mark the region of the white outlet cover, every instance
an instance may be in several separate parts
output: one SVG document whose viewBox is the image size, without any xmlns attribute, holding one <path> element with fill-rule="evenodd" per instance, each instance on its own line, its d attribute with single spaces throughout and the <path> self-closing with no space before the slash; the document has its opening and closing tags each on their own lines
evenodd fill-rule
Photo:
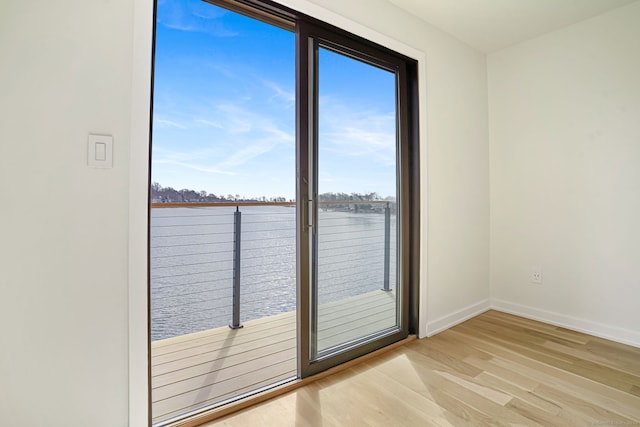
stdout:
<svg viewBox="0 0 640 427">
<path fill-rule="evenodd" d="M 541 267 L 537 266 L 533 266 L 531 270 L 530 275 L 530 282 L 532 283 L 541 284 L 542 282 L 542 271 Z"/>
</svg>

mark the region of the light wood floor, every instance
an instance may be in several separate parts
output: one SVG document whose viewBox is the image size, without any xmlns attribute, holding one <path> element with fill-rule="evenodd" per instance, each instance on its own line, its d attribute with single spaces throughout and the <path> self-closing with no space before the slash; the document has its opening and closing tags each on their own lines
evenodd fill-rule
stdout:
<svg viewBox="0 0 640 427">
<path fill-rule="evenodd" d="M 560 328 L 494 311 L 490 311 L 428 339 L 416 340 L 365 362 L 253 407 L 207 424 L 205 426 L 495 426 L 623 426 L 640 425 L 640 349 Z"/>
</svg>

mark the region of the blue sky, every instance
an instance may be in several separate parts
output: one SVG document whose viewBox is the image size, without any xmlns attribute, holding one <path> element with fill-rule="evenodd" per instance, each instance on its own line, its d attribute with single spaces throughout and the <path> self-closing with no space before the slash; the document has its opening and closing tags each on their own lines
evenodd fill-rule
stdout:
<svg viewBox="0 0 640 427">
<path fill-rule="evenodd" d="M 221 195 L 238 194 L 244 197 L 275 196 L 295 198 L 295 34 L 225 10 L 199 0 L 159 0 L 158 5 L 154 94 L 152 169 L 152 181 L 178 189 L 187 188 Z M 383 197 L 395 195 L 395 78 L 393 74 L 321 48 L 320 57 L 319 191 L 324 192 L 366 193 L 375 191 Z"/>
</svg>

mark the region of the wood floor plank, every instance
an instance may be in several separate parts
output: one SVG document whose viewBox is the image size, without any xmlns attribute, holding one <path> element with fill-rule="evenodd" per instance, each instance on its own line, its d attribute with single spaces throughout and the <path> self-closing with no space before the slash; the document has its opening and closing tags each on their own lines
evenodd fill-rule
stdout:
<svg viewBox="0 0 640 427">
<path fill-rule="evenodd" d="M 223 400 L 239 392 L 244 392 L 249 391 L 255 387 L 260 387 L 291 376 L 291 372 L 295 370 L 295 360 L 289 360 L 272 365 L 263 367 L 269 369 L 260 369 L 253 371 L 248 371 L 238 376 L 218 381 L 214 385 L 210 385 L 183 393 L 164 399 L 154 401 L 152 405 L 156 419 L 166 418 L 168 414 L 197 408 L 219 400 Z"/>
<path fill-rule="evenodd" d="M 272 354 L 285 352 L 295 356 L 296 352 L 295 343 L 290 339 L 282 341 L 256 348 L 254 347 L 243 353 L 237 354 L 230 360 L 223 356 L 213 353 L 211 358 L 208 358 L 205 362 L 172 371 L 162 374 L 155 374 L 152 378 L 152 388 L 163 386 L 214 372 L 220 369 L 241 365 L 256 360 L 260 360 L 263 356 Z"/>
<path fill-rule="evenodd" d="M 487 419 L 487 413 L 499 413 L 506 420 L 512 423 L 523 423 L 528 422 L 525 418 L 516 413 L 505 412 L 503 407 L 512 397 L 504 393 L 479 384 L 472 378 L 460 374 L 456 375 L 446 371 L 447 367 L 419 352 L 410 350 L 402 353 L 406 358 L 390 361 L 377 367 L 377 371 L 386 372 L 389 378 L 399 378 L 408 358 L 412 369 L 421 382 L 414 384 L 415 391 L 439 403 L 438 399 L 441 399 L 451 407 L 446 407 L 448 411 L 452 412 L 458 417 L 471 422 L 483 424 Z"/>
<path fill-rule="evenodd" d="M 559 360 L 558 364 L 566 363 L 563 368 L 590 378 L 599 375 L 598 381 L 607 383 L 612 386 L 628 392 L 634 385 L 640 385 L 640 378 L 631 372 L 633 368 L 625 369 L 627 365 L 616 361 L 615 368 L 610 359 L 604 356 L 595 356 L 584 345 L 580 346 L 573 340 L 568 340 L 544 333 L 540 333 L 536 331 L 524 331 L 522 335 L 528 338 L 536 337 L 536 343 L 540 344 L 539 340 L 543 338 L 542 346 L 551 350 L 546 352 L 537 345 L 532 345 L 532 342 L 524 341 L 525 345 L 533 350 Z M 592 340 L 585 338 L 581 342 L 587 344 Z M 522 340 L 515 340 L 513 338 L 509 341 L 522 343 Z M 505 335 L 512 337 L 511 333 Z M 562 357 L 563 353 L 567 357 Z"/>
<path fill-rule="evenodd" d="M 538 407 L 518 398 L 513 398 L 506 406 L 507 409 L 515 412 L 537 424 L 547 427 L 567 427 L 567 419 L 564 419 L 559 416 L 560 412 L 553 414 L 542 410 Z"/>
<path fill-rule="evenodd" d="M 210 348 L 200 353 L 175 360 L 160 363 L 154 366 L 153 377 L 193 367 L 198 365 L 215 362 L 221 360 L 228 364 L 236 364 L 240 355 L 245 355 L 249 352 L 259 352 L 267 349 L 272 346 L 277 345 L 288 347 L 295 347 L 295 330 L 289 330 L 277 335 L 268 335 L 238 344 Z"/>
<path fill-rule="evenodd" d="M 238 380 L 236 384 L 227 388 L 233 391 L 223 394 L 215 393 L 215 397 L 206 397 L 213 395 L 206 393 L 210 390 L 205 390 L 204 394 L 196 394 L 197 399 L 193 400 L 193 394 L 185 399 L 179 396 L 171 399 L 153 403 L 152 406 L 153 413 L 161 414 L 153 418 L 154 423 L 183 415 L 186 412 L 195 411 L 207 406 L 227 399 L 231 399 L 240 394 L 251 392 L 258 388 L 269 386 L 279 381 L 288 379 L 290 375 L 286 372 L 269 377 L 265 379 L 261 377 L 259 379 L 253 378 L 249 381 L 242 379 Z"/>
<path fill-rule="evenodd" d="M 270 328 L 237 329 L 233 330 L 226 328 L 226 335 L 220 336 L 212 342 L 187 347 L 179 351 L 175 351 L 158 355 L 153 354 L 152 362 L 155 366 L 194 356 L 212 351 L 216 351 L 224 348 L 228 348 L 245 343 L 253 342 L 258 339 L 271 336 L 276 337 L 282 334 L 295 330 L 295 323 L 292 318 L 290 323 Z M 225 329 L 224 327 L 219 329 Z"/>
<path fill-rule="evenodd" d="M 595 425 L 598 421 L 607 420 L 610 424 L 621 425 L 632 425 L 631 418 L 626 417 L 619 414 L 612 408 L 613 410 L 608 409 L 608 405 L 601 405 L 595 404 L 591 399 L 579 397 L 568 390 L 545 384 L 541 384 L 536 390 L 539 395 L 558 403 L 563 408 L 562 412 L 568 415 L 573 419 L 577 418 L 583 420 L 585 424 Z"/>
<path fill-rule="evenodd" d="M 476 376 L 482 371 L 476 367 L 464 361 L 464 358 L 460 357 L 456 357 L 455 353 L 450 352 L 451 347 L 441 340 L 434 340 L 430 346 L 416 345 L 408 345 L 408 347 L 418 352 L 423 354 L 432 359 L 439 362 L 443 365 L 448 367 L 455 371 L 467 376 Z"/>
<path fill-rule="evenodd" d="M 504 393 L 510 395 L 514 398 L 511 402 L 507 403 L 507 406 L 515 400 L 525 404 L 536 409 L 536 411 L 552 415 L 558 415 L 562 408 L 557 404 L 536 394 L 534 391 L 538 384 L 533 388 L 529 390 L 518 386 L 513 383 L 491 373 L 487 372 L 483 372 L 475 378 L 480 384 L 491 387 Z"/>
<path fill-rule="evenodd" d="M 592 404 L 615 408 L 623 415 L 628 414 L 633 417 L 640 419 L 640 402 L 633 395 L 607 385 L 562 369 L 531 357 L 531 354 L 520 353 L 509 346 L 482 334 L 469 334 L 467 328 L 457 328 L 456 333 L 464 330 L 468 340 L 494 354 L 494 358 L 490 362 L 515 371 L 532 379 L 540 381 L 544 379 L 546 383 L 563 390 L 572 390 L 591 400 Z M 640 373 L 640 359 L 637 366 Z"/>
<path fill-rule="evenodd" d="M 428 425 L 432 424 L 429 413 L 423 409 L 421 396 L 413 391 L 394 381 L 377 382 L 373 380 L 376 375 L 373 371 L 366 371 L 357 372 L 348 370 L 341 374 L 342 381 L 348 383 L 340 388 L 336 386 L 331 392 L 333 401 L 326 404 L 338 404 L 340 400 L 352 396 L 354 407 L 365 407 L 373 404 L 377 409 L 375 416 L 379 416 L 390 425 L 396 424 L 403 425 L 417 424 Z M 371 420 L 372 415 L 370 411 L 349 414 L 352 423 L 359 419 L 366 424 Z M 388 416 L 395 413 L 394 408 L 401 404 L 409 407 L 399 416 Z M 353 382 L 362 389 L 362 393 L 354 394 L 350 391 Z M 343 418 L 335 421 L 348 422 L 348 419 Z"/>
<path fill-rule="evenodd" d="M 182 380 L 178 382 L 154 387 L 153 391 L 155 400 L 161 400 L 166 399 L 195 390 L 200 390 L 206 388 L 213 389 L 218 386 L 224 381 L 229 381 L 242 376 L 248 372 L 256 372 L 270 366 L 280 366 L 288 363 L 289 369 L 292 375 L 295 375 L 296 364 L 295 359 L 296 354 L 295 351 L 285 351 L 262 356 L 257 359 L 253 359 L 240 364 L 225 367 L 213 370 L 204 374 Z"/>
<path fill-rule="evenodd" d="M 155 357 L 166 354 L 180 352 L 192 347 L 196 347 L 213 343 L 223 340 L 229 335 L 229 328 L 223 327 L 204 331 L 152 342 L 152 352 Z M 295 324 L 295 311 L 261 319 L 244 322 L 245 327 L 247 331 L 253 331 L 257 329 L 273 329 L 284 326 Z M 243 331 L 245 328 L 241 328 L 234 331 Z"/>
<path fill-rule="evenodd" d="M 419 396 L 417 401 L 411 402 L 411 406 L 417 406 L 430 415 L 432 423 L 439 426 L 470 426 L 475 425 L 470 421 L 474 416 L 467 416 L 466 411 L 460 409 L 458 403 L 452 406 L 457 409 L 452 412 L 426 396 L 430 396 L 432 392 L 421 376 L 415 374 L 414 361 L 402 350 L 397 352 L 391 352 L 359 366 L 352 368 L 355 372 L 368 373 L 370 380 L 362 386 L 367 388 L 372 383 L 382 387 L 390 387 L 390 384 L 395 384 L 395 388 L 412 390 L 414 396 Z M 345 382 L 345 389 L 349 392 L 353 393 L 354 386 L 348 378 Z M 408 402 L 400 402 L 399 406 L 403 408 L 407 407 Z M 446 380 L 446 378 L 439 378 L 433 377 L 433 381 Z M 377 421 L 370 425 L 380 425 Z M 416 423 L 409 423 L 408 425 L 421 425 Z M 406 375 L 409 371 L 413 375 Z M 395 409 L 391 413 L 398 413 Z M 462 418 L 457 414 L 463 414 Z"/>
<path fill-rule="evenodd" d="M 584 360 L 569 354 L 548 347 L 544 347 L 545 342 L 541 345 L 538 341 L 527 343 L 526 339 L 514 339 L 512 333 L 504 333 L 500 337 L 496 336 L 487 337 L 487 339 L 499 342 L 507 348 L 517 349 L 521 354 L 555 367 L 608 385 L 623 391 L 630 391 L 631 387 L 637 384 L 638 378 L 620 371 L 590 361 Z"/>
</svg>

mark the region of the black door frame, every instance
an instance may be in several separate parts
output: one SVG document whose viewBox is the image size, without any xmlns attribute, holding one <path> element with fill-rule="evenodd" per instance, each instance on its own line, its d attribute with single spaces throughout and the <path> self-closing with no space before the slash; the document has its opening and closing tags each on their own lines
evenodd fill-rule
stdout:
<svg viewBox="0 0 640 427">
<path fill-rule="evenodd" d="M 297 60 L 296 84 L 297 116 L 297 191 L 298 209 L 298 369 L 300 377 L 307 377 L 400 340 L 417 330 L 418 285 L 419 215 L 419 189 L 417 127 L 418 113 L 411 114 L 417 107 L 417 77 L 415 61 L 329 25 L 307 17 L 301 17 L 296 20 Z M 314 359 L 313 343 L 310 336 L 317 314 L 312 305 L 315 281 L 313 263 L 316 257 L 316 242 L 313 236 L 317 229 L 317 173 L 315 161 L 318 153 L 318 50 L 320 46 L 390 71 L 396 74 L 398 149 L 400 195 L 399 206 L 400 240 L 398 289 L 401 297 L 399 327 L 350 344 L 335 354 Z"/>
</svg>

